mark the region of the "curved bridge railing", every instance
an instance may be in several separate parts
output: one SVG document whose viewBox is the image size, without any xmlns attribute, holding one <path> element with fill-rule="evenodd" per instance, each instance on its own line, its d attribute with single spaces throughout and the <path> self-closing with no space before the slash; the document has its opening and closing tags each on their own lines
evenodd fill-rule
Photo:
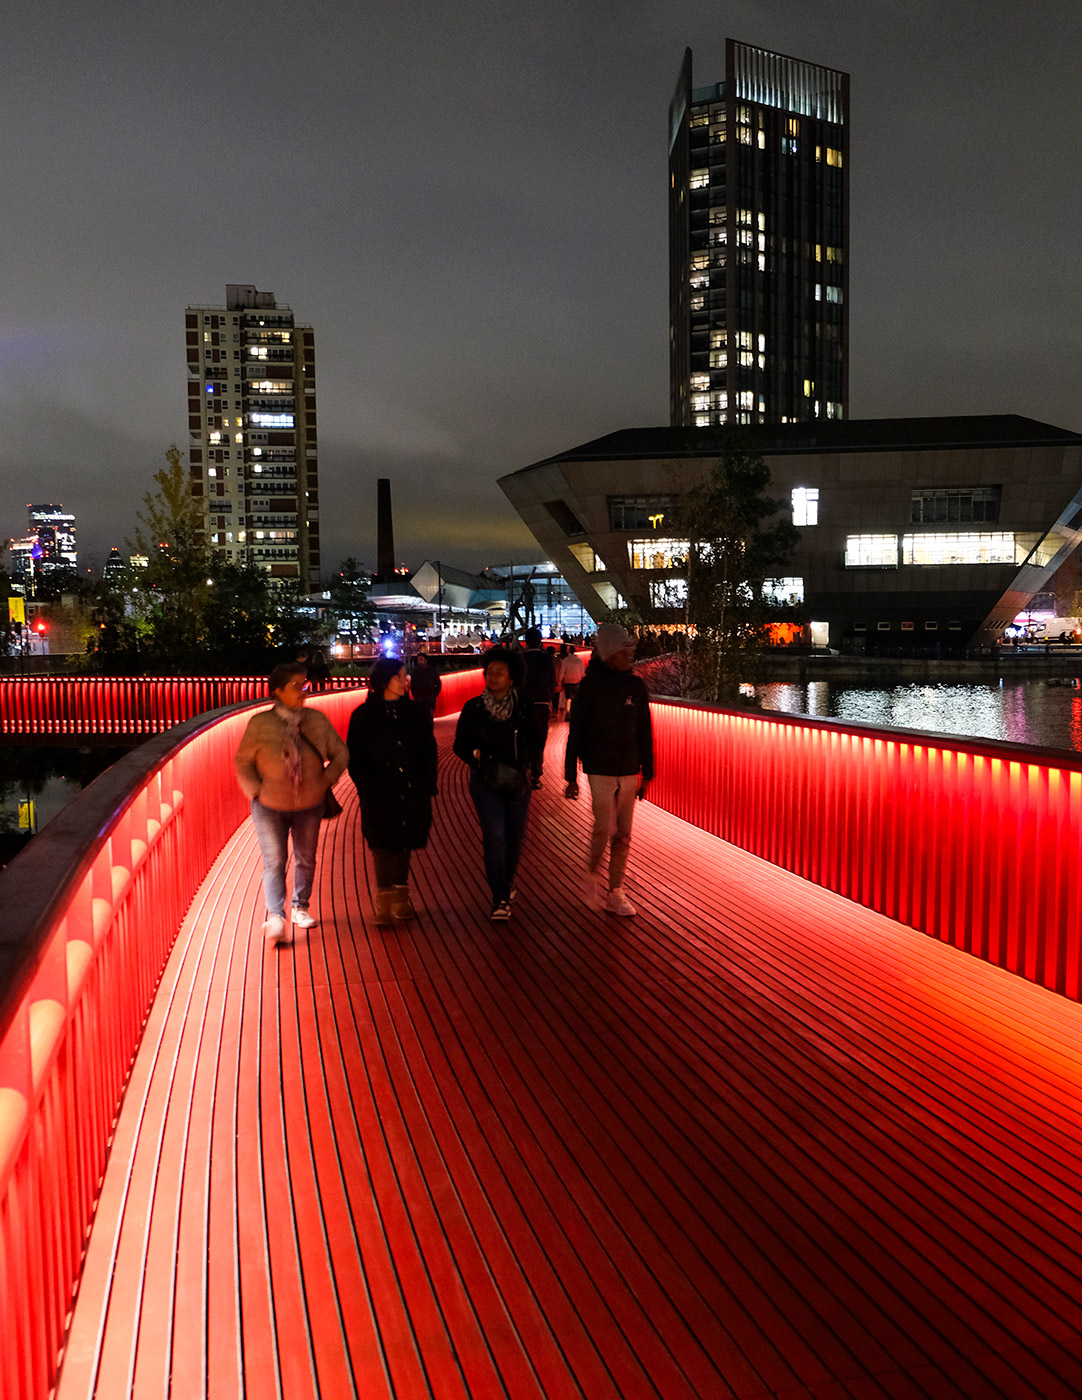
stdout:
<svg viewBox="0 0 1082 1400">
<path fill-rule="evenodd" d="M 100 735 L 145 736 L 156 734 L 196 716 L 226 706 L 266 697 L 266 676 L 196 677 L 128 677 L 44 676 L 0 679 L 0 733 L 42 736 Z M 328 687 L 331 691 L 357 688 L 354 680 L 334 680 Z"/>
<path fill-rule="evenodd" d="M 0 1194 L 0 1400 L 45 1400 L 53 1380 L 120 1099 L 162 969 L 193 896 L 224 844 L 247 814 L 230 763 L 251 707 L 196 718 L 125 756 L 47 827 L 0 877 Z M 867 729 L 784 716 L 749 715 L 661 700 L 654 705 L 659 770 L 650 797 L 679 816 L 804 877 L 1073 998 L 1080 998 L 1080 894 L 1077 866 L 1082 831 L 1082 760 L 1004 744 L 966 744 L 926 735 Z M 446 678 L 439 711 L 449 715 L 481 685 L 476 670 Z M 356 690 L 312 697 L 341 731 L 358 699 Z"/>
</svg>

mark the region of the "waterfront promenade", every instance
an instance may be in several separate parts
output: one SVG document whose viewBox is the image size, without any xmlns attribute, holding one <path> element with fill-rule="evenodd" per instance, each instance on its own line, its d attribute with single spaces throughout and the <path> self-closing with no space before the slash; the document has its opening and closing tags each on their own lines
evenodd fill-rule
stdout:
<svg viewBox="0 0 1082 1400">
<path fill-rule="evenodd" d="M 418 861 L 418 921 L 382 931 L 370 921 L 354 794 L 343 780 L 344 817 L 324 830 L 317 927 L 288 950 L 262 947 L 258 856 L 249 822 L 226 845 L 193 904 L 162 978 L 117 1125 L 57 1394 L 72 1397 L 497 1397 L 738 1397 L 742 1400 L 1056 1399 L 1082 1393 L 1082 1172 L 1082 1007 L 751 856 L 647 803 L 638 806 L 629 885 L 641 914 L 631 921 L 585 912 L 577 895 L 590 804 L 564 802 L 558 777 L 564 729 L 554 725 L 543 790 L 535 795 L 514 920 L 490 923 L 476 825 L 446 720 L 440 720 L 441 788 L 433 840 Z"/>
</svg>

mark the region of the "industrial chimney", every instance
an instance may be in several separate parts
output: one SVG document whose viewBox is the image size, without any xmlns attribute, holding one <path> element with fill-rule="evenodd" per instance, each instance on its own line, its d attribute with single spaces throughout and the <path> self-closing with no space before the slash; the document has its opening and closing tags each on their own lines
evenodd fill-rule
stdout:
<svg viewBox="0 0 1082 1400">
<path fill-rule="evenodd" d="M 394 578 L 395 564 L 390 479 L 380 477 L 377 481 L 377 576 L 381 582 L 389 582 Z"/>
</svg>

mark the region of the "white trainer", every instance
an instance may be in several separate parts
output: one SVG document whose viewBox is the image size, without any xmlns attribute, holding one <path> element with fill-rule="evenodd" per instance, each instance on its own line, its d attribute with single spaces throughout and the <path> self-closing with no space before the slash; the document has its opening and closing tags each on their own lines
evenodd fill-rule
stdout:
<svg viewBox="0 0 1082 1400">
<path fill-rule="evenodd" d="M 605 909 L 611 913 L 626 917 L 634 916 L 637 912 L 625 893 L 622 887 L 616 887 L 610 891 L 605 902 Z"/>
<path fill-rule="evenodd" d="M 306 929 L 316 926 L 318 920 L 306 909 L 294 906 L 291 912 L 291 917 L 293 925 Z"/>
<path fill-rule="evenodd" d="M 292 936 L 287 930 L 286 922 L 283 916 L 272 916 L 265 921 L 262 928 L 266 944 L 271 947 L 290 942 Z"/>
</svg>

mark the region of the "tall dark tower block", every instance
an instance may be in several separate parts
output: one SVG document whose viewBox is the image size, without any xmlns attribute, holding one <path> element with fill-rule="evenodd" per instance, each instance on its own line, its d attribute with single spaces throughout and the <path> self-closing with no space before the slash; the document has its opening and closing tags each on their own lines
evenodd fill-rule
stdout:
<svg viewBox="0 0 1082 1400">
<path fill-rule="evenodd" d="M 395 563 L 390 480 L 385 478 L 377 479 L 377 569 L 380 580 L 386 582 L 394 577 Z"/>
<path fill-rule="evenodd" d="M 849 75 L 728 39 L 725 80 L 705 88 L 692 87 L 692 51 L 687 49 L 670 108 L 670 415 L 672 427 L 711 427 L 725 422 L 780 423 L 848 417 L 848 275 Z"/>
</svg>

